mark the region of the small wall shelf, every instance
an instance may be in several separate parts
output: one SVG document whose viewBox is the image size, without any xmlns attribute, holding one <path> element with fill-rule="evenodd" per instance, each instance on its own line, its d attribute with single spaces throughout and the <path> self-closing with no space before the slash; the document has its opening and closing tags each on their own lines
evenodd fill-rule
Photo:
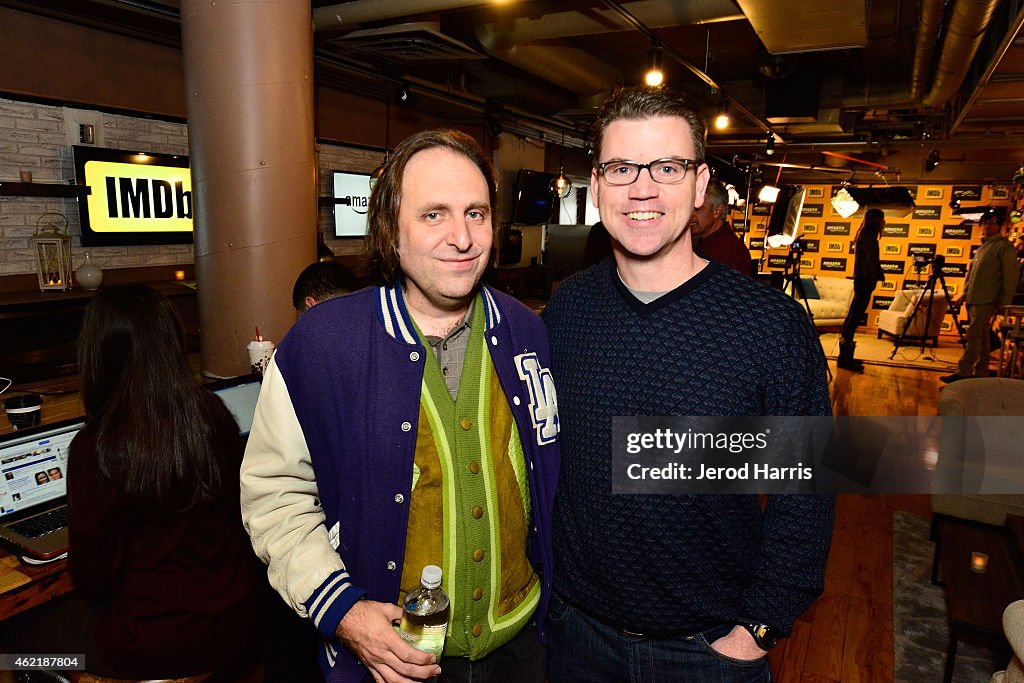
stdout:
<svg viewBox="0 0 1024 683">
<path fill-rule="evenodd" d="M 50 197 L 58 197 L 75 198 L 81 194 L 80 188 L 76 185 L 53 183 L 41 183 L 1 182 L 0 187 L 0 196 Z"/>
</svg>

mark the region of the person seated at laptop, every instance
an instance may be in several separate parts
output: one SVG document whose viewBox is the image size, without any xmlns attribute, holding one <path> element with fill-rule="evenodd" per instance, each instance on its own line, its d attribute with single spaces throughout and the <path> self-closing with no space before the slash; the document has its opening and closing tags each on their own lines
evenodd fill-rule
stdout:
<svg viewBox="0 0 1024 683">
<path fill-rule="evenodd" d="M 68 495 L 69 569 L 77 591 L 62 599 L 51 601 L 2 624 L 0 641 L 17 647 L 8 651 L 84 653 L 89 673 L 128 679 L 174 678 L 231 668 L 250 659 L 250 650 L 262 647 L 265 580 L 242 526 L 239 505 L 239 470 L 243 448 L 237 424 L 222 402 L 193 380 L 185 352 L 183 327 L 170 301 L 147 286 L 131 285 L 99 289 L 89 304 L 79 339 L 79 367 L 86 424 L 71 444 L 67 468 Z"/>
<path fill-rule="evenodd" d="M 311 264 L 304 269 L 297 278 L 293 288 L 292 301 L 297 313 L 301 314 L 316 304 L 360 289 L 365 285 L 353 272 L 343 265 L 334 261 L 319 261 Z"/>
</svg>

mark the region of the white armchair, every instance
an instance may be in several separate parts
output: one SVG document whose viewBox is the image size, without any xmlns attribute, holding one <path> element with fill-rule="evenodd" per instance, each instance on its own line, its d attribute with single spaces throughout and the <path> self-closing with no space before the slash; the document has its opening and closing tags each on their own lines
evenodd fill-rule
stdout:
<svg viewBox="0 0 1024 683">
<path fill-rule="evenodd" d="M 813 316 L 815 327 L 821 327 L 842 325 L 848 313 L 854 297 L 854 284 L 853 280 L 841 277 L 817 276 L 810 279 L 817 291 L 819 297 L 808 296 L 806 304 Z M 804 304 L 797 291 L 793 291 L 792 296 Z"/>
<path fill-rule="evenodd" d="M 944 290 L 938 289 L 932 293 L 922 288 L 898 291 L 888 310 L 881 312 L 879 316 L 877 335 L 881 339 L 884 332 L 895 338 L 902 334 L 916 340 L 930 340 L 933 346 L 937 346 L 937 340 L 943 320 L 948 310 L 948 303 Z M 909 328 L 907 326 L 909 319 L 922 296 L 924 297 Z"/>
</svg>

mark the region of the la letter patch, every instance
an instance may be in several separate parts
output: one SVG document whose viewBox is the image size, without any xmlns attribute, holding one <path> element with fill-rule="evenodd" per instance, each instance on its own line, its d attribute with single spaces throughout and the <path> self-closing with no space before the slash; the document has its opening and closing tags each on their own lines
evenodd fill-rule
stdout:
<svg viewBox="0 0 1024 683">
<path fill-rule="evenodd" d="M 526 382 L 530 397 L 529 405 L 531 420 L 536 432 L 537 444 L 542 445 L 551 443 L 556 440 L 559 430 L 557 399 L 551 371 L 541 365 L 536 353 L 531 352 L 518 355 L 514 358 L 520 379 Z"/>
</svg>

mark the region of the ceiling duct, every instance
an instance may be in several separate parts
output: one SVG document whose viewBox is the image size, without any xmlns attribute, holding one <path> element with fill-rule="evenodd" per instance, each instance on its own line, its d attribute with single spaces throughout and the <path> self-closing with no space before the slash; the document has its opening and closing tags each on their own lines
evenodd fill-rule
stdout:
<svg viewBox="0 0 1024 683">
<path fill-rule="evenodd" d="M 485 57 L 464 44 L 447 36 L 440 31 L 438 24 L 430 22 L 400 24 L 371 29 L 358 30 L 327 42 L 368 55 L 395 63 L 410 62 L 414 63 L 484 59 Z"/>
<path fill-rule="evenodd" d="M 407 17 L 449 10 L 468 8 L 488 4 L 479 0 L 356 0 L 312 9 L 314 30 L 322 30 L 342 27 L 347 28 L 366 23 Z"/>
</svg>

